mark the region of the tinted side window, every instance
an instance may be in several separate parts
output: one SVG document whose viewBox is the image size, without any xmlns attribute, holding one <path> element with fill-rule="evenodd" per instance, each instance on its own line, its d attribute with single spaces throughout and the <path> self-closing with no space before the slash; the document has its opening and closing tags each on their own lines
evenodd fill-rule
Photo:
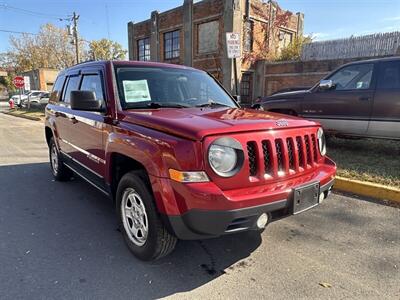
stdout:
<svg viewBox="0 0 400 300">
<path fill-rule="evenodd" d="M 96 100 L 100 100 L 103 101 L 104 99 L 104 95 L 102 85 L 101 77 L 98 75 L 84 75 L 82 81 L 81 85 L 80 90 L 91 91 L 95 92 L 96 98 Z"/>
<path fill-rule="evenodd" d="M 63 76 L 58 76 L 52 90 L 49 101 L 56 102 L 59 100 L 60 94 L 62 90 L 65 80 L 65 76 L 61 75 Z"/>
<path fill-rule="evenodd" d="M 73 91 L 78 90 L 79 80 L 80 82 L 80 77 L 78 76 L 70 76 L 67 83 L 63 97 L 63 99 L 62 101 L 66 103 L 70 103 L 70 95 L 71 91 Z"/>
<path fill-rule="evenodd" d="M 345 67 L 340 70 L 331 76 L 329 79 L 332 80 L 335 85 L 335 90 L 344 90 L 365 89 L 369 89 L 371 82 L 373 70 L 373 64 L 360 64 L 358 65 L 353 65 Z"/>
<path fill-rule="evenodd" d="M 400 62 L 385 62 L 380 64 L 380 75 L 378 79 L 377 89 L 400 89 Z"/>
</svg>

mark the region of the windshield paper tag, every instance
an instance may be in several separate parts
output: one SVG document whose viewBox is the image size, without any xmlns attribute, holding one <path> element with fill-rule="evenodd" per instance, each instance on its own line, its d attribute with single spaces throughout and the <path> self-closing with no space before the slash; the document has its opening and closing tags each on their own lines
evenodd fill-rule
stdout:
<svg viewBox="0 0 400 300">
<path fill-rule="evenodd" d="M 150 101 L 151 99 L 149 90 L 147 80 L 124 80 L 123 82 L 123 86 L 125 97 L 125 101 L 126 103 L 130 103 L 146 101 Z"/>
</svg>

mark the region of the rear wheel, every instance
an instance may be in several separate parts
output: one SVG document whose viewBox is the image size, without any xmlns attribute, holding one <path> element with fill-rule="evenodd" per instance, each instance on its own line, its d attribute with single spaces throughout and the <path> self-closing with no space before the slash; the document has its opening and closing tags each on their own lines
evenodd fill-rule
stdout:
<svg viewBox="0 0 400 300">
<path fill-rule="evenodd" d="M 123 176 L 119 183 L 117 190 L 117 209 L 121 227 L 125 242 L 133 254 L 140 259 L 146 261 L 155 260 L 167 255 L 174 249 L 177 241 L 176 237 L 172 236 L 167 230 L 163 224 L 156 209 L 154 199 L 147 185 L 137 172 L 129 172 Z"/>
<path fill-rule="evenodd" d="M 64 181 L 69 180 L 72 176 L 72 171 L 65 166 L 61 158 L 53 137 L 52 136 L 49 142 L 49 156 L 51 169 L 54 177 L 57 181 Z"/>
</svg>

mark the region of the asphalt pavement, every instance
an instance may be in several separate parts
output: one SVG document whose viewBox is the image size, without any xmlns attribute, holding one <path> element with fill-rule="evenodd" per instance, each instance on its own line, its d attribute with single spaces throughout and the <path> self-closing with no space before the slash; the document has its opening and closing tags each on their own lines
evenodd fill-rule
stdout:
<svg viewBox="0 0 400 300">
<path fill-rule="evenodd" d="M 253 233 L 243 233 L 205 241 L 180 241 L 172 255 L 152 263 L 144 263 L 134 258 L 123 242 L 111 203 L 106 197 L 81 179 L 76 179 L 66 183 L 54 182 L 49 167 L 42 123 L 0 114 L 0 299 L 150 299 L 166 297 L 180 298 L 247 299 L 347 299 L 400 299 L 400 209 L 357 198 L 334 194 L 318 207 L 302 214 L 270 224 L 261 236 Z"/>
<path fill-rule="evenodd" d="M 0 101 L 0 112 L 8 108 L 9 106 L 8 102 L 6 101 Z"/>
</svg>

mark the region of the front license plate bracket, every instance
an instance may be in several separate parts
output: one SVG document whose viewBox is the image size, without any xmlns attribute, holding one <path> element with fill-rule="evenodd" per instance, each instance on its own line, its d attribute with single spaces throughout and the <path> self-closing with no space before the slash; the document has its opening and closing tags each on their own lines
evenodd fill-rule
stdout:
<svg viewBox="0 0 400 300">
<path fill-rule="evenodd" d="M 319 204 L 319 190 L 320 186 L 318 182 L 315 182 L 304 186 L 298 187 L 294 189 L 293 206 L 293 214 L 297 214 L 307 210 Z"/>
</svg>

